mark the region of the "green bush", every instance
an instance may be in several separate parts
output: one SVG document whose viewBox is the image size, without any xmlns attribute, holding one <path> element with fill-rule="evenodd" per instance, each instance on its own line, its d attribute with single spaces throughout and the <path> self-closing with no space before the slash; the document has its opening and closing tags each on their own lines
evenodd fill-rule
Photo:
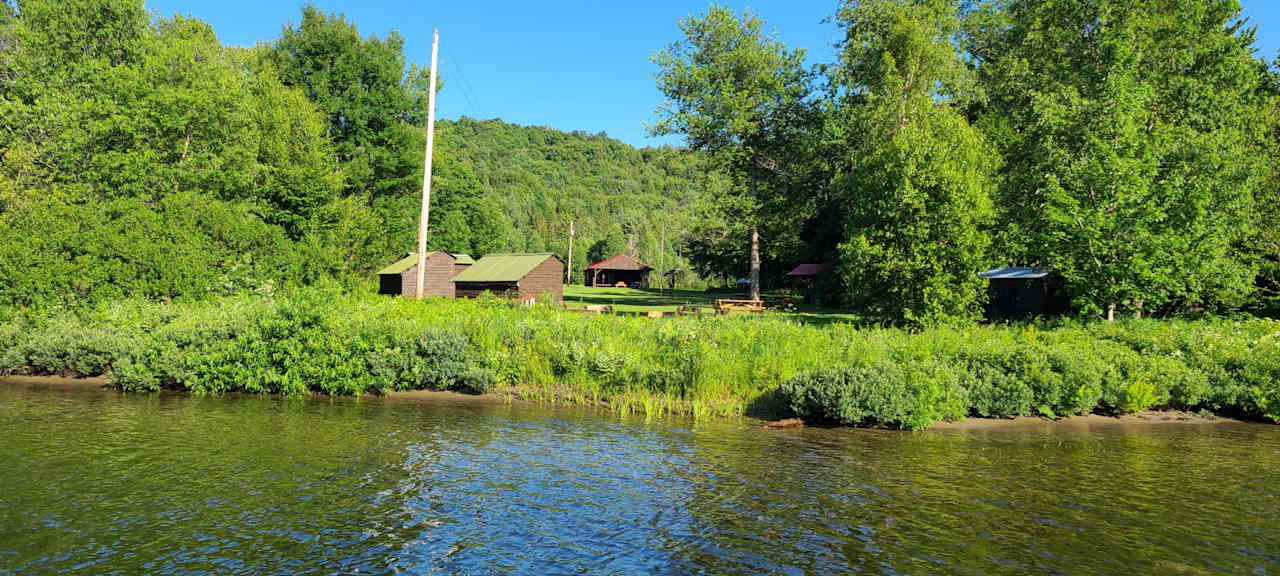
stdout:
<svg viewBox="0 0 1280 576">
<path fill-rule="evenodd" d="M 913 367 L 882 361 L 867 365 L 827 368 L 804 373 L 781 383 L 780 393 L 788 399 L 792 410 L 802 418 L 848 425 L 880 424 L 913 429 L 924 428 L 943 418 L 961 416 L 957 411 L 963 404 L 963 394 L 957 387 L 953 376 L 944 369 Z"/>
<path fill-rule="evenodd" d="M 60 374 L 86 376 L 98 376 L 107 373 L 115 359 L 132 354 L 140 346 L 135 340 L 145 336 L 141 334 L 125 335 L 114 329 L 102 326 L 86 325 L 76 318 L 67 317 L 57 319 L 32 332 L 18 347 L 16 352 L 12 351 L 6 355 L 7 361 L 16 364 L 11 368 L 22 368 L 38 374 Z"/>
<path fill-rule="evenodd" d="M 472 364 L 476 361 L 470 341 L 465 335 L 453 330 L 440 329 L 425 331 L 413 337 L 400 340 L 393 345 L 368 354 L 369 369 L 380 381 L 397 390 L 452 390 L 478 394 L 489 391 L 495 382 L 491 373 Z"/>
<path fill-rule="evenodd" d="M 940 420 L 970 416 L 1003 417 L 1031 414 L 1056 417 L 1093 412 L 1120 413 L 1156 408 L 1206 410 L 1253 419 L 1280 418 L 1280 323 L 1268 320 L 1144 321 L 1088 324 L 934 327 L 916 332 L 840 324 L 817 326 L 771 316 L 652 319 L 571 314 L 549 307 L 525 308 L 497 298 L 424 302 L 311 288 L 270 296 L 237 296 L 197 304 L 129 301 L 50 316 L 8 314 L 0 327 L 0 372 L 56 373 L 85 376 L 106 374 L 116 385 L 129 390 L 181 389 L 199 393 L 321 394 L 352 395 L 417 388 L 482 393 L 492 390 L 535 401 L 606 403 L 619 409 L 729 416 L 751 410 L 790 410 L 805 418 L 847 424 L 922 428 Z"/>
<path fill-rule="evenodd" d="M 11 321 L 4 323 L 0 323 L 0 374 L 5 374 L 25 365 L 24 351 L 27 332 L 30 330 L 22 321 Z"/>
<path fill-rule="evenodd" d="M 1001 367 L 978 363 L 969 368 L 963 381 L 967 389 L 973 414 L 984 417 L 1009 417 L 1029 414 L 1034 397 L 1033 392 L 1026 382 L 1020 379 L 1017 374 L 1008 372 Z"/>
</svg>

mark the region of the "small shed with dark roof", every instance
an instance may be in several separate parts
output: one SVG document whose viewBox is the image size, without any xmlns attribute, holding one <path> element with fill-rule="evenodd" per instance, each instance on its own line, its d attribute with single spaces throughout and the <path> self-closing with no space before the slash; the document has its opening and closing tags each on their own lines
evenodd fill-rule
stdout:
<svg viewBox="0 0 1280 576">
<path fill-rule="evenodd" d="M 620 254 L 591 265 L 584 269 L 584 286 L 614 286 L 621 283 L 628 287 L 637 288 L 649 288 L 649 274 L 654 268 L 626 254 Z"/>
<path fill-rule="evenodd" d="M 545 253 L 541 254 L 488 254 L 453 277 L 457 297 L 474 298 L 487 291 L 497 295 L 517 298 L 521 300 L 535 299 L 544 294 L 551 294 L 557 304 L 563 301 L 564 262 L 556 254 Z"/>
<path fill-rule="evenodd" d="M 798 288 L 803 289 L 805 303 L 820 305 L 822 300 L 822 295 L 818 280 L 825 273 L 825 266 L 820 263 L 804 263 L 798 265 L 784 276 Z"/>
<path fill-rule="evenodd" d="M 450 298 L 455 296 L 453 278 L 456 259 L 452 254 L 442 251 L 434 251 L 427 254 L 424 278 L 423 295 Z M 379 271 L 379 294 L 415 297 L 417 277 L 417 253 L 410 253 L 403 258 Z"/>
<path fill-rule="evenodd" d="M 1040 316 L 1050 317 L 1066 313 L 1069 309 L 1069 299 L 1066 294 L 1061 276 L 1047 267 L 1004 267 L 987 270 L 978 276 L 989 281 L 986 316 L 991 320 L 1017 320 Z"/>
</svg>

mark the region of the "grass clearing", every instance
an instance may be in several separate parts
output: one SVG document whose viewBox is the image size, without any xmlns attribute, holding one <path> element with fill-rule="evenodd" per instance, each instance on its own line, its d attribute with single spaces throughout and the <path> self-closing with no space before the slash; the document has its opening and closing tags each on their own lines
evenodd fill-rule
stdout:
<svg viewBox="0 0 1280 576">
<path fill-rule="evenodd" d="M 715 300 L 726 298 L 747 298 L 745 293 L 695 291 L 691 290 L 643 289 L 599 287 L 590 287 L 579 285 L 572 285 L 564 287 L 564 303 L 569 310 L 582 310 L 591 305 L 609 305 L 618 313 L 642 314 L 652 311 L 675 312 L 680 306 L 692 306 L 698 308 L 700 313 L 711 314 L 715 312 Z M 808 323 L 857 322 L 860 317 L 846 311 L 798 303 L 795 310 L 784 311 L 780 310 L 764 312 L 769 316 L 781 317 Z"/>
</svg>

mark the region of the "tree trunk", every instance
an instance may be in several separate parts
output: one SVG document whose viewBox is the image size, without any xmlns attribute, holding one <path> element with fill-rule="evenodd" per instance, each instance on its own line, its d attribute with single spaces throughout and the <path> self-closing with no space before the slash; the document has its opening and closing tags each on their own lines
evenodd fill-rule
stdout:
<svg viewBox="0 0 1280 576">
<path fill-rule="evenodd" d="M 1116 306 L 1115 302 L 1108 305 L 1106 318 L 1107 322 L 1114 322 L 1115 316 Z"/>
<path fill-rule="evenodd" d="M 755 300 L 760 300 L 760 272 L 759 239 L 757 224 L 753 215 L 750 232 L 750 271 L 749 275 L 750 287 L 750 299 Z M 756 180 L 754 176 L 749 176 L 749 183 L 750 193 L 753 200 L 758 198 L 757 185 Z"/>
<path fill-rule="evenodd" d="M 755 300 L 760 300 L 760 268 L 759 245 L 759 233 L 754 223 L 751 228 L 750 257 L 750 299 Z"/>
</svg>

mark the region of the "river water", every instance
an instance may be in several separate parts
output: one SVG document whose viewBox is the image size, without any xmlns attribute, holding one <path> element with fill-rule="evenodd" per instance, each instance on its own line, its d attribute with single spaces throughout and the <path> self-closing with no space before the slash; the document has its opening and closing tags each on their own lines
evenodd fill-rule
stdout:
<svg viewBox="0 0 1280 576">
<path fill-rule="evenodd" d="M 749 422 L 626 419 L 599 411 L 510 406 L 135 395 L 0 382 L 0 574 L 561 574 L 1280 574 L 1280 426 L 1235 424 L 1039 426 L 1010 429 L 910 432 L 838 429 L 764 430 Z"/>
</svg>

